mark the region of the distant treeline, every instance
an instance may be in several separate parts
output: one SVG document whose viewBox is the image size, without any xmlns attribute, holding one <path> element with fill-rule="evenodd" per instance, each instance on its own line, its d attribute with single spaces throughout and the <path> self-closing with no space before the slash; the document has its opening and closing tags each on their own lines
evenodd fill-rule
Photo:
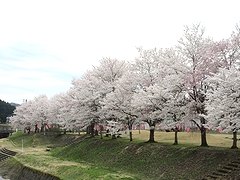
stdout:
<svg viewBox="0 0 240 180">
<path fill-rule="evenodd" d="M 6 123 L 7 119 L 7 117 L 9 117 L 13 115 L 13 112 L 16 108 L 16 106 L 12 105 L 11 104 L 4 101 L 0 99 L 0 123 Z"/>
</svg>

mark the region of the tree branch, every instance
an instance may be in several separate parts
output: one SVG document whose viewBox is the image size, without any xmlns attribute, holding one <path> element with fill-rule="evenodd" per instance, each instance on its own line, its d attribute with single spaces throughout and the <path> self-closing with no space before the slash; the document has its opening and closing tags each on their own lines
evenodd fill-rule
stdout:
<svg viewBox="0 0 240 180">
<path fill-rule="evenodd" d="M 194 120 L 190 120 L 193 122 L 195 123 L 193 124 L 196 124 L 199 129 L 201 129 L 200 125 Z"/>
</svg>

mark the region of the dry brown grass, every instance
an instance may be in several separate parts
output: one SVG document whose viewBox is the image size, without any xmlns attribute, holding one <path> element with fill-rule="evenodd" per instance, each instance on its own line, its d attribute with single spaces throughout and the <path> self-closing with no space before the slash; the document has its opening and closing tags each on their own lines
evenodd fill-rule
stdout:
<svg viewBox="0 0 240 180">
<path fill-rule="evenodd" d="M 207 133 L 207 141 L 209 146 L 226 147 L 231 147 L 232 143 L 232 135 L 223 133 L 222 134 L 212 133 Z M 178 138 L 179 144 L 187 144 L 190 146 L 196 146 L 200 145 L 201 139 L 200 135 L 201 136 L 200 132 L 179 132 L 178 134 Z M 169 132 L 155 131 L 155 141 L 160 142 L 166 143 L 173 144 L 174 140 L 174 132 Z M 139 131 L 138 130 L 134 130 L 136 131 L 133 131 L 133 139 L 143 140 L 144 141 L 148 141 L 149 137 L 149 131 L 147 130 L 141 130 L 139 135 Z"/>
</svg>

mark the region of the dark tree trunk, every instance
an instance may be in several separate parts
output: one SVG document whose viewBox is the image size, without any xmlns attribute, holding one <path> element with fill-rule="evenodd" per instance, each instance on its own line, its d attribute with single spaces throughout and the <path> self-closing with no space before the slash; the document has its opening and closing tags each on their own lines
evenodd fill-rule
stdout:
<svg viewBox="0 0 240 180">
<path fill-rule="evenodd" d="M 177 137 L 178 133 L 178 129 L 179 128 L 175 127 L 174 132 L 174 144 L 172 145 L 178 145 L 178 135 Z"/>
<path fill-rule="evenodd" d="M 90 126 L 91 125 L 87 126 L 86 130 L 86 134 L 91 134 L 90 130 Z"/>
<path fill-rule="evenodd" d="M 206 136 L 206 128 L 203 126 L 202 125 L 200 129 L 201 133 L 201 146 L 204 147 L 208 147 Z"/>
<path fill-rule="evenodd" d="M 150 130 L 150 134 L 148 142 L 155 142 L 154 137 L 154 128 L 151 128 Z"/>
<path fill-rule="evenodd" d="M 112 139 L 116 139 L 116 134 L 112 134 Z"/>
<path fill-rule="evenodd" d="M 90 135 L 90 137 L 94 137 L 94 124 L 89 124 L 91 125 L 87 126 L 86 133 Z"/>
<path fill-rule="evenodd" d="M 233 131 L 233 144 L 231 148 L 232 149 L 237 149 L 238 148 L 237 145 L 237 131 Z"/>
<path fill-rule="evenodd" d="M 35 128 L 35 133 L 37 133 L 38 129 L 38 125 L 36 123 Z"/>
<path fill-rule="evenodd" d="M 90 127 L 91 137 L 94 137 L 94 124 L 91 124 Z"/>
<path fill-rule="evenodd" d="M 132 140 L 133 142 L 133 138 L 132 129 L 133 121 L 132 120 L 128 120 L 129 136 L 131 142 Z"/>
<path fill-rule="evenodd" d="M 109 137 L 109 129 L 107 129 L 106 132 L 106 137 Z"/>
<path fill-rule="evenodd" d="M 206 128 L 202 125 L 201 126 L 194 120 L 192 120 L 198 127 L 200 129 L 201 133 L 201 146 L 204 147 L 208 147 L 206 136 Z M 206 124 L 205 123 L 205 118 L 203 117 L 200 118 L 201 124 Z"/>
<path fill-rule="evenodd" d="M 132 136 L 133 138 L 132 133 L 132 128 L 129 132 L 130 141 L 133 141 L 133 139 Z"/>
</svg>

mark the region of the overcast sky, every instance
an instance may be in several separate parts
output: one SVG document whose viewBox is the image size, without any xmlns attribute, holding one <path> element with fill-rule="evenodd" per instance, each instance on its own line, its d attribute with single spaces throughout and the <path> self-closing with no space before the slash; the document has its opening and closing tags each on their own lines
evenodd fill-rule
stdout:
<svg viewBox="0 0 240 180">
<path fill-rule="evenodd" d="M 193 24 L 199 23 L 206 28 L 206 35 L 211 37 L 215 40 L 229 37 L 235 27 L 240 21 L 240 1 L 236 0 L 119 0 L 67 0 L 63 1 L 59 0 L 28 0 L 7 0 L 0 3 L 0 99 L 9 102 L 22 103 L 24 98 L 29 100 L 41 94 L 46 94 L 49 98 L 58 93 L 67 91 L 71 86 L 71 80 L 81 76 L 86 70 L 90 70 L 93 65 L 98 65 L 99 60 L 105 57 L 109 57 L 124 60 L 132 60 L 138 56 L 136 47 L 142 46 L 144 49 L 172 47 L 177 44 L 177 40 L 182 36 L 184 25 L 190 26 Z"/>
</svg>

